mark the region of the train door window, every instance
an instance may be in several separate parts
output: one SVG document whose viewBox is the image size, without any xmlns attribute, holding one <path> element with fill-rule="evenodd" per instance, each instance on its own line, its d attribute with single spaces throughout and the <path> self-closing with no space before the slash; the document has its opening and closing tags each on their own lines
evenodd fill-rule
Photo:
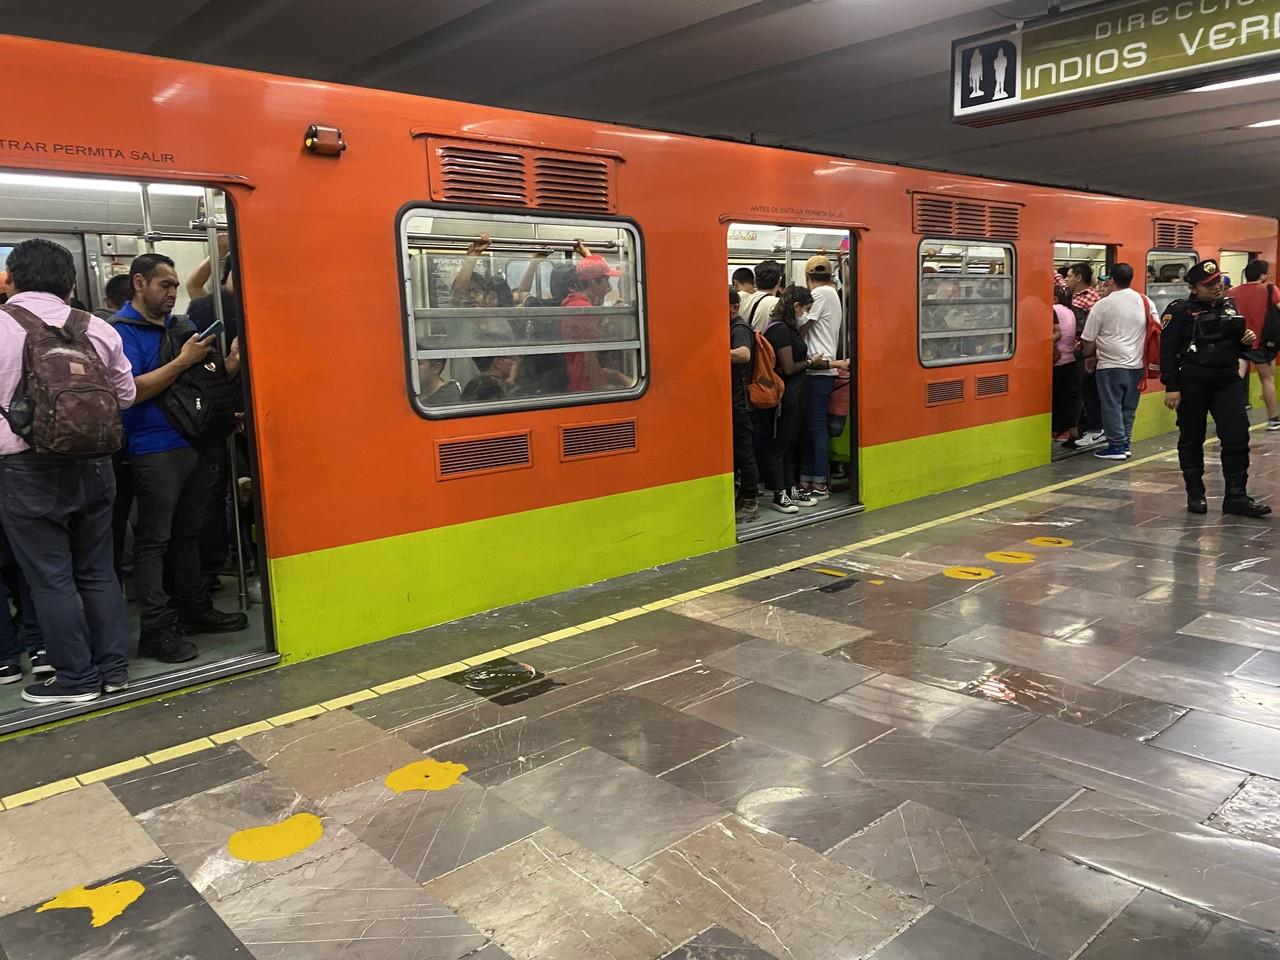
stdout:
<svg viewBox="0 0 1280 960">
<path fill-rule="evenodd" d="M 400 220 L 410 353 L 409 376 L 413 406 L 427 418 L 451 417 L 629 399 L 642 393 L 647 380 L 640 236 L 631 224 L 619 221 L 533 217 L 516 214 L 411 209 Z"/>
<path fill-rule="evenodd" d="M 1186 273 L 1199 259 L 1197 253 L 1182 251 L 1166 251 L 1154 250 L 1149 252 L 1147 259 L 1145 293 L 1153 302 L 1158 311 L 1162 314 L 1170 303 L 1187 295 L 1188 287 L 1185 278 Z"/>
<path fill-rule="evenodd" d="M 1004 360 L 1013 357 L 1015 339 L 1014 318 L 1014 251 L 1012 245 L 983 240 L 924 239 L 919 247 L 919 359 L 925 367 Z"/>
<path fill-rule="evenodd" d="M 754 411 L 760 422 L 761 443 L 756 447 L 752 461 L 760 477 L 757 510 L 740 513 L 737 528 L 739 540 L 748 540 L 800 524 L 857 510 L 858 488 L 856 469 L 856 411 L 850 403 L 857 390 L 850 377 L 836 376 L 827 415 L 825 456 L 813 443 L 815 433 L 810 431 L 807 416 L 800 421 L 796 442 L 783 459 L 783 486 L 805 486 L 804 466 L 825 480 L 828 495 L 792 515 L 773 510 L 770 498 L 764 494 L 770 483 L 769 447 L 762 439 L 769 426 L 769 411 Z M 856 299 L 850 231 L 817 226 L 732 223 L 727 230 L 727 279 L 732 283 L 733 272 L 744 267 L 753 270 L 765 260 L 777 261 L 785 284 L 807 285 L 805 266 L 811 257 L 824 256 L 830 261 L 839 303 L 839 329 L 834 338 L 836 360 L 852 356 Z M 736 477 L 737 503 L 743 505 L 741 474 Z M 756 327 L 764 326 L 763 319 L 755 317 Z M 812 465 L 822 458 L 821 466 Z"/>
<path fill-rule="evenodd" d="M 1244 271 L 1249 262 L 1257 258 L 1258 254 L 1251 252 L 1222 250 L 1219 256 L 1219 268 L 1226 276 L 1232 286 L 1244 283 Z"/>
<path fill-rule="evenodd" d="M 1075 264 L 1083 262 L 1090 265 L 1095 279 L 1109 273 L 1111 267 L 1115 261 L 1115 250 L 1114 246 L 1070 241 L 1064 242 L 1054 242 L 1054 270 L 1061 273 Z"/>
<path fill-rule="evenodd" d="M 150 184 L 114 179 L 0 172 L 0 268 L 18 243 L 35 238 L 51 240 L 70 251 L 77 272 L 73 300 L 106 320 L 130 301 L 129 287 L 111 281 L 127 276 L 136 256 L 152 251 L 172 258 L 178 277 L 174 315 L 188 314 L 194 324 L 203 313 L 200 329 L 220 317 L 219 350 L 225 354 L 240 331 L 242 317 L 229 268 L 220 263 L 223 249 L 235 250 L 227 200 L 220 190 L 197 184 Z M 245 419 L 239 417 L 229 437 L 212 442 L 219 480 L 204 503 L 200 569 L 193 572 L 203 583 L 200 600 L 227 614 L 243 614 L 243 619 L 222 619 L 218 635 L 194 633 L 186 639 L 195 646 L 184 650 L 191 658 L 176 666 L 144 655 L 131 658 L 128 689 L 88 705 L 25 706 L 20 699 L 22 683 L 0 688 L 0 733 L 122 699 L 145 696 L 275 662 L 261 581 L 255 575 L 264 569 L 254 469 Z M 154 506 L 144 492 L 135 497 L 131 465 L 149 454 L 132 443 L 116 458 L 117 482 L 115 533 L 117 571 L 130 597 L 139 594 L 138 577 L 143 575 L 133 562 L 133 535 L 138 517 Z M 121 337 L 150 335 L 145 319 L 138 315 L 115 322 Z M 139 603 L 129 600 L 130 635 L 138 636 L 142 611 Z M 15 604 L 20 604 L 15 565 L 3 571 Z M 23 630 L 34 630 L 39 622 L 33 611 L 22 611 Z M 219 297 L 203 296 L 198 282 L 203 276 L 213 291 L 224 281 Z M 130 415 L 145 412 L 137 404 L 126 415 L 126 436 L 135 441 L 142 433 L 130 433 Z M 241 378 L 247 403 L 248 366 L 242 366 Z M 175 432 L 178 444 L 189 442 Z"/>
</svg>

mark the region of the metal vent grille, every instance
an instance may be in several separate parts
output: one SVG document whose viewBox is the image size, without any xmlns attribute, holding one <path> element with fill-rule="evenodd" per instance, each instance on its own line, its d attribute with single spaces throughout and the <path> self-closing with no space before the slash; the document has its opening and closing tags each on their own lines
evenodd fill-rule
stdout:
<svg viewBox="0 0 1280 960">
<path fill-rule="evenodd" d="M 1009 377 L 1006 373 L 1001 375 L 982 376 L 976 377 L 976 396 L 980 398 L 1009 394 Z"/>
<path fill-rule="evenodd" d="M 926 389 L 926 405 L 930 406 L 961 401 L 964 397 L 964 381 L 960 379 L 952 380 L 929 382 Z"/>
<path fill-rule="evenodd" d="M 913 199 L 913 221 L 915 233 L 923 235 L 946 237 L 972 237 L 1003 240 L 1017 240 L 1020 235 L 1020 206 L 1012 204 L 1003 204 L 966 198 L 943 197 L 928 195 L 916 195 Z"/>
<path fill-rule="evenodd" d="M 530 434 L 526 432 L 519 434 L 471 438 L 437 442 L 438 479 L 445 480 L 465 476 L 531 467 Z"/>
<path fill-rule="evenodd" d="M 561 427 L 561 460 L 571 460 L 633 452 L 637 451 L 637 438 L 636 421 L 632 419 L 624 421 L 604 422 Z"/>
<path fill-rule="evenodd" d="M 1159 249 L 1174 250 L 1194 250 L 1196 225 L 1195 221 L 1161 220 L 1154 220 L 1154 246 Z"/>
<path fill-rule="evenodd" d="M 611 164 L 607 161 L 591 158 L 580 159 L 563 157 L 538 156 L 534 164 L 534 205 L 538 207 L 552 207 L 572 210 L 593 211 L 607 211 L 611 209 L 610 196 L 610 178 Z"/>
<path fill-rule="evenodd" d="M 578 154 L 540 150 L 528 147 L 428 138 L 428 166 L 432 199 L 447 202 L 608 213 L 615 211 L 614 160 Z"/>
</svg>

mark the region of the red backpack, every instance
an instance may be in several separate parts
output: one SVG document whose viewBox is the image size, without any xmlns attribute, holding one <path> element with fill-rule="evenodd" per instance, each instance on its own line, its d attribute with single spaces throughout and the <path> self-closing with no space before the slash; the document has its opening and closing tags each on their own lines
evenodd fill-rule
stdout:
<svg viewBox="0 0 1280 960">
<path fill-rule="evenodd" d="M 1152 377 L 1158 380 L 1160 375 L 1160 363 L 1162 326 L 1158 319 L 1153 319 L 1152 315 L 1155 311 L 1154 306 L 1146 295 L 1140 293 L 1146 312 L 1146 334 L 1144 350 L 1144 363 L 1142 377 L 1139 382 L 1138 389 L 1143 391 L 1147 384 L 1148 378 Z"/>
<path fill-rule="evenodd" d="M 752 331 L 755 343 L 753 367 L 750 379 L 747 383 L 748 400 L 753 407 L 760 409 L 772 409 L 778 406 L 785 391 L 785 383 L 776 370 L 776 355 L 772 346 L 763 334 Z"/>
</svg>

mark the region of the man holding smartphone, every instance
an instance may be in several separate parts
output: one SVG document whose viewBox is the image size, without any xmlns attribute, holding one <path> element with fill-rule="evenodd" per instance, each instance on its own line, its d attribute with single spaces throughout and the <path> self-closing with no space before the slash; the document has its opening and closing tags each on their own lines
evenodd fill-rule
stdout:
<svg viewBox="0 0 1280 960">
<path fill-rule="evenodd" d="M 198 647 L 184 638 L 188 634 L 240 631 L 249 627 L 244 613 L 214 610 L 202 587 L 199 540 L 213 485 L 217 483 L 221 442 L 194 443 L 177 430 L 160 400 L 190 368 L 211 363 L 216 330 L 194 332 L 167 363 L 161 355 L 166 333 L 174 323 L 172 312 L 180 282 L 172 259 L 151 252 L 135 258 L 129 269 L 134 298 L 114 318 L 135 378 L 138 401 L 122 415 L 138 510 L 135 528 L 134 566 L 135 590 L 141 609 L 139 655 L 172 664 L 197 658 Z M 238 342 L 233 341 L 224 363 L 227 376 L 236 377 L 240 363 Z M 165 590 L 166 561 L 173 595 Z"/>
</svg>

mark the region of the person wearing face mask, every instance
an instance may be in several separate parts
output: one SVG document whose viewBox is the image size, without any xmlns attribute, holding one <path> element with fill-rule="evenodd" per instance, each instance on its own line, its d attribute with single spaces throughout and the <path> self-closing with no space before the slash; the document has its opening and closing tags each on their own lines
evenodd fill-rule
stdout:
<svg viewBox="0 0 1280 960">
<path fill-rule="evenodd" d="M 1246 490 L 1249 461 L 1249 434 L 1244 375 L 1247 370 L 1247 354 L 1257 339 L 1232 299 L 1223 296 L 1223 278 L 1216 261 L 1208 260 L 1195 264 L 1185 275 L 1192 295 L 1169 305 L 1162 317 L 1161 379 L 1166 389 L 1165 406 L 1176 411 L 1179 430 L 1178 455 L 1186 489 L 1188 512 L 1206 514 L 1203 447 L 1206 433 L 1206 416 L 1212 414 L 1221 446 L 1220 455 L 1225 484 L 1223 513 L 1259 518 L 1271 514 L 1271 507 L 1251 499 Z"/>
</svg>

